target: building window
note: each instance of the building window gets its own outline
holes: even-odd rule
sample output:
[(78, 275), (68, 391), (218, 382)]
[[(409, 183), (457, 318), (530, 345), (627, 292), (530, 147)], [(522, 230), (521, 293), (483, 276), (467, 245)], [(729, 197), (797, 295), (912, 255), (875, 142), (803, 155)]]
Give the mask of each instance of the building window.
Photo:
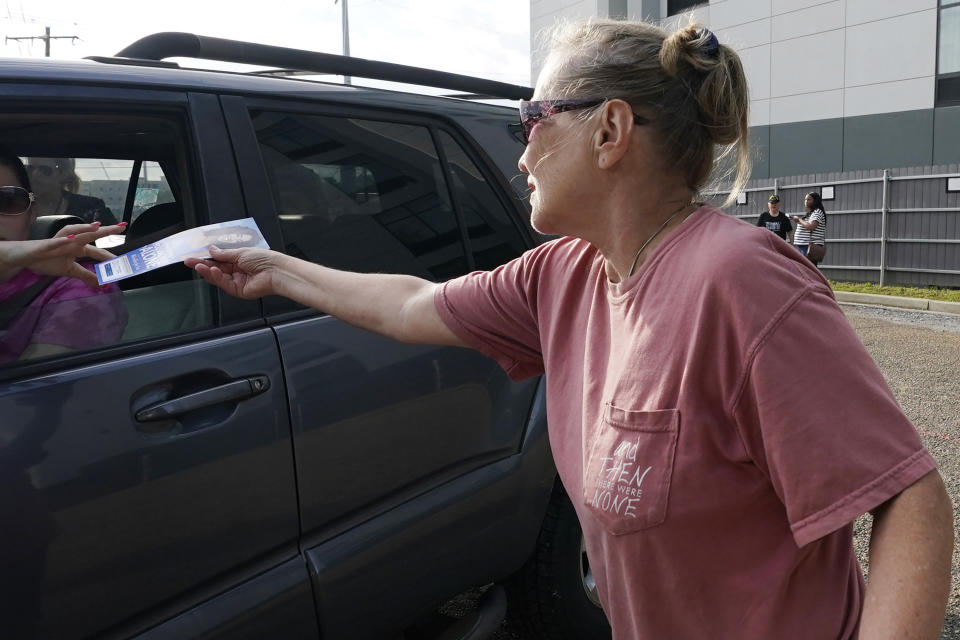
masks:
[(937, 77), (936, 100), (936, 106), (955, 105), (960, 105), (960, 0), (939, 0)]
[(667, 5), (667, 15), (670, 16), (678, 14), (703, 4), (707, 4), (709, 0), (668, 0)]

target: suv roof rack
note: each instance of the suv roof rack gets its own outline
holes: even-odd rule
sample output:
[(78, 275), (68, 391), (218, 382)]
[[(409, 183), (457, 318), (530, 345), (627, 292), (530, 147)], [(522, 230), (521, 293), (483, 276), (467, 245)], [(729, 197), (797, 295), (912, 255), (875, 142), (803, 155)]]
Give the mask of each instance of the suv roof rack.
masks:
[[(339, 75), (337, 74), (318, 74), (317, 72), (292, 69), (281, 69), (277, 68), (252, 71), (248, 72), (248, 75), (271, 77), (281, 77), (285, 78), (303, 76), (332, 75)], [(458, 93), (447, 93), (439, 94), (439, 97), (450, 98), (455, 98), (465, 100), (484, 100), (501, 99), (499, 96), (486, 94), (456, 92)], [(152, 61), (143, 61), (147, 64), (165, 64), (179, 66), (174, 63), (156, 63)], [(117, 58), (110, 58), (106, 61), (113, 60), (119, 61), (123, 59)], [(136, 64), (136, 59), (129, 59), (131, 64)], [(88, 59), (100, 60), (100, 58), (90, 57)]]
[(441, 88), (504, 99), (529, 99), (533, 93), (532, 88), (462, 75), (353, 57), (224, 39), (179, 32), (163, 32), (144, 37), (118, 52), (114, 58), (95, 58), (99, 61), (133, 64), (156, 62), (171, 57), (180, 57), (276, 67), (288, 70), (359, 77)]

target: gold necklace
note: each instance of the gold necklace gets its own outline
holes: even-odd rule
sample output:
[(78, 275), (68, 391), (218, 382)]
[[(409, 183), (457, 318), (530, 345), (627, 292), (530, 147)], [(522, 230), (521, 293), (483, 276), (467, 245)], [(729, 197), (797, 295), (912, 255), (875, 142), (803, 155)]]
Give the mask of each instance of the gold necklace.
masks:
[(642, 245), (635, 255), (629, 271), (627, 277), (628, 278), (632, 276), (638, 260), (642, 252), (648, 245), (676, 216), (693, 203), (686, 203), (670, 215), (657, 229)]

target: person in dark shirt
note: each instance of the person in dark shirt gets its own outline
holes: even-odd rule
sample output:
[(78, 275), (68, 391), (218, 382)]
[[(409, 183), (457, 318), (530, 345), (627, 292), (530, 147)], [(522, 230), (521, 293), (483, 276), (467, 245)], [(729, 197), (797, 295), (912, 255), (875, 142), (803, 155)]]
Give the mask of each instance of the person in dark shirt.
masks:
[(772, 194), (768, 200), (768, 211), (761, 214), (756, 225), (759, 227), (765, 227), (787, 242), (792, 242), (793, 227), (788, 216), (779, 212), (780, 200), (778, 194)]
[(75, 160), (71, 158), (52, 158), (30, 157), (26, 166), (36, 194), (35, 210), (37, 215), (72, 215), (77, 216), (87, 223), (99, 222), (106, 226), (117, 224), (117, 220), (109, 208), (102, 199), (76, 193), (80, 181), (75, 171)]

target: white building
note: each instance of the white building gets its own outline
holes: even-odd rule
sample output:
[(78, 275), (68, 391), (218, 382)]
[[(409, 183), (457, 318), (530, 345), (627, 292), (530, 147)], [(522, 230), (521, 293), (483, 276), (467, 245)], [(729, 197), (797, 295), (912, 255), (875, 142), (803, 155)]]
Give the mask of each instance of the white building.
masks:
[(544, 56), (537, 49), (537, 34), (560, 18), (624, 17), (654, 21), (670, 29), (689, 13), (716, 33), (721, 42), (734, 47), (740, 54), (747, 73), (751, 96), (751, 138), (756, 148), (753, 178), (760, 178), (837, 171), (960, 163), (960, 0), (712, 0), (700, 3), (688, 0), (531, 0), (532, 76), (535, 80)]

